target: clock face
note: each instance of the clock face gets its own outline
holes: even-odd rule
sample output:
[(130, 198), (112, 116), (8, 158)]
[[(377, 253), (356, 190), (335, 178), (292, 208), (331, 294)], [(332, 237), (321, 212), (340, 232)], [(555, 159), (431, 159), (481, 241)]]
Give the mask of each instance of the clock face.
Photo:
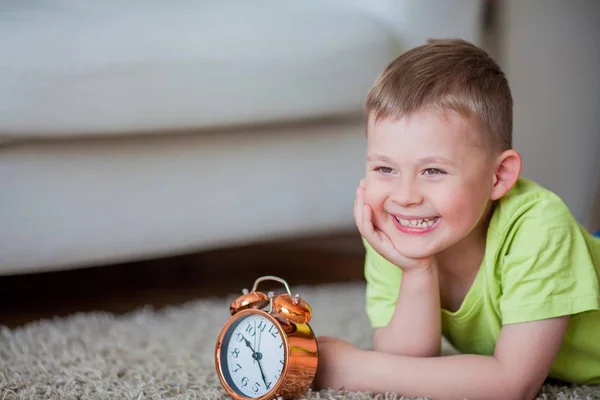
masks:
[(279, 328), (268, 318), (259, 314), (250, 314), (236, 320), (229, 328), (223, 339), (221, 354), (222, 373), (230, 387), (243, 396), (254, 398), (259, 397), (270, 391), (281, 377), (285, 361), (285, 348)]

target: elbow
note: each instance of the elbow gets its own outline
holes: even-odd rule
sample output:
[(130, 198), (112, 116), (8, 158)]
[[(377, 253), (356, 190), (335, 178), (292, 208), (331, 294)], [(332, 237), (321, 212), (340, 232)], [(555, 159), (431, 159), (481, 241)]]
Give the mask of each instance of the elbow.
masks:
[(509, 384), (504, 387), (504, 392), (500, 398), (509, 398), (519, 400), (533, 400), (536, 398), (539, 391), (542, 385), (534, 382), (525, 382), (522, 380), (516, 380), (518, 381), (509, 382)]
[(529, 390), (525, 389), (516, 389), (510, 392), (508, 398), (506, 393), (505, 393), (500, 397), (503, 399), (509, 398), (517, 400), (534, 400), (536, 397), (537, 391), (533, 392)]
[(525, 388), (517, 387), (510, 387), (500, 384), (498, 385), (492, 385), (495, 387), (491, 390), (486, 390), (487, 394), (485, 397), (494, 400), (503, 400), (507, 399), (516, 400), (534, 400), (536, 393), (532, 393)]
[(520, 392), (520, 396), (519, 399), (524, 400), (533, 400), (536, 398), (539, 391), (541, 387), (541, 385), (528, 385), (525, 387), (521, 388)]

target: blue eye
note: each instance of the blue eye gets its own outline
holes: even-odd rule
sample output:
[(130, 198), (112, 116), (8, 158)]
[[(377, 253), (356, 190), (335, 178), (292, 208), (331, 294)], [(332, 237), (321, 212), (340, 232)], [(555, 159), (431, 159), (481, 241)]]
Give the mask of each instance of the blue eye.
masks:
[(427, 168), (429, 169), (425, 169), (423, 172), (424, 175), (434, 175), (445, 174), (445, 172), (439, 169), (435, 168)]

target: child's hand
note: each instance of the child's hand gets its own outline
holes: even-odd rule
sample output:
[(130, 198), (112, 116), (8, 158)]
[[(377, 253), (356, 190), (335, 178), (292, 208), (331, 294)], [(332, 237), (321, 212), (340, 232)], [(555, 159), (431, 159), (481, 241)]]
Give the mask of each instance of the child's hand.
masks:
[(359, 371), (361, 367), (360, 358), (361, 350), (346, 341), (330, 337), (321, 336), (317, 338), (319, 350), (319, 364), (313, 385), (316, 390), (329, 389), (341, 390), (340, 389), (352, 390), (354, 387), (350, 388), (349, 385), (356, 385), (359, 380)]
[(404, 256), (397, 251), (388, 235), (374, 225), (373, 220), (373, 212), (370, 206), (364, 203), (364, 180), (361, 180), (356, 193), (356, 197), (354, 207), (354, 216), (358, 230), (376, 252), (400, 268), (405, 272), (423, 269), (437, 268), (436, 259), (433, 257), (422, 259), (412, 259)]

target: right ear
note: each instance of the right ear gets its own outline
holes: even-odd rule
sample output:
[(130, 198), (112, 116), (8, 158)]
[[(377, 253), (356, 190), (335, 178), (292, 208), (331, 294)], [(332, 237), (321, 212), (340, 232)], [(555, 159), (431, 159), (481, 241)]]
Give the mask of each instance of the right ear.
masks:
[(498, 156), (494, 170), (493, 184), (492, 188), (491, 197), (492, 200), (497, 200), (504, 196), (507, 192), (511, 190), (516, 183), (520, 175), (522, 167), (522, 159), (520, 155), (517, 151), (511, 149), (503, 152)]

